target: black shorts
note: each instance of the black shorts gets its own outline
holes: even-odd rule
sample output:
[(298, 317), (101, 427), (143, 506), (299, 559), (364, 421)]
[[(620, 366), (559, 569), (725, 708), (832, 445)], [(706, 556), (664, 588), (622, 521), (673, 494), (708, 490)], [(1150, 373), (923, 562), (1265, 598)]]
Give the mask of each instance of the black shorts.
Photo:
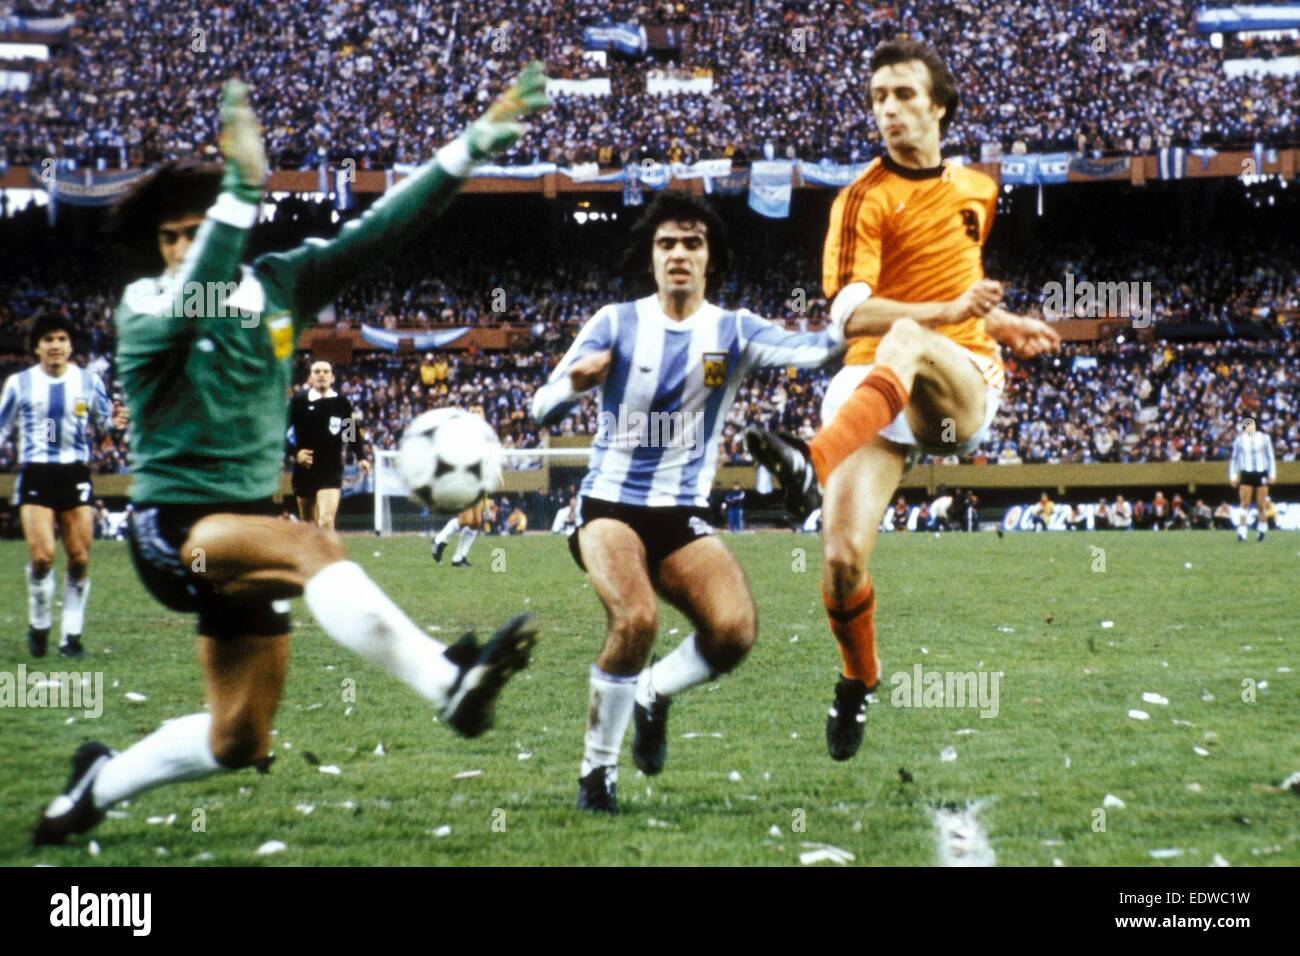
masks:
[(305, 469), (295, 467), (292, 473), (292, 486), (295, 497), (310, 499), (314, 498), (317, 492), (324, 489), (341, 489), (342, 483), (342, 470), (322, 471), (315, 468)]
[(35, 505), (52, 509), (57, 512), (64, 512), (78, 508), (91, 506), (92, 486), (90, 471), (87, 465), (76, 463), (65, 464), (53, 463), (28, 463), (23, 466), (15, 487), (14, 500), (16, 505)]
[(607, 518), (619, 521), (630, 527), (641, 540), (646, 550), (648, 567), (652, 570), (669, 555), (695, 540), (711, 535), (714, 531), (707, 521), (708, 509), (685, 507), (647, 507), (622, 504), (584, 496), (580, 499), (578, 525), (568, 537), (569, 549), (575, 561), (582, 570), (587, 571), (581, 557), (578, 536), (582, 525), (599, 518)]
[(226, 596), (202, 574), (201, 555), (188, 556), (179, 553), (193, 526), (203, 517), (214, 514), (278, 515), (279, 510), (270, 499), (253, 502), (210, 504), (160, 504), (136, 503), (129, 517), (127, 529), (131, 555), (138, 574), (149, 593), (170, 610), (198, 614), (198, 634), (209, 637), (274, 636), (288, 633), (291, 625), (287, 602), (262, 598), (249, 601), (237, 601)]
[(1239, 485), (1257, 488), (1260, 487), (1267, 487), (1268, 483), (1267, 471), (1243, 471), (1239, 473)]

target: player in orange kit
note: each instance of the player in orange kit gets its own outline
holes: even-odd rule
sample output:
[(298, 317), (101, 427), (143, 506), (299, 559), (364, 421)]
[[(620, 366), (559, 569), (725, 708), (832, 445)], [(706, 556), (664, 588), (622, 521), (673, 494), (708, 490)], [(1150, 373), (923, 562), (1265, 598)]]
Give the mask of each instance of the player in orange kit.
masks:
[(872, 110), (888, 151), (839, 194), (833, 206), (824, 252), (823, 280), (832, 320), (850, 340), (844, 368), (831, 382), (822, 405), (823, 428), (811, 442), (754, 428), (746, 436), (750, 453), (780, 479), (790, 511), (802, 518), (821, 503), (824, 545), (822, 590), (825, 608), (845, 664), (826, 723), (828, 750), (835, 760), (852, 758), (863, 740), (867, 700), (881, 679), (874, 630), (875, 592), (868, 568), (882, 514), (908, 468), (921, 454), (962, 455), (981, 444), (999, 407), (1004, 380), (999, 342), (1025, 358), (1058, 348), (1059, 336), (1043, 321), (1015, 316), (999, 308), (1001, 285), (984, 277), (981, 254), (996, 209), (997, 185), (988, 176), (955, 163), (941, 163), (940, 142), (960, 102), (954, 77), (934, 50), (918, 42), (902, 40), (883, 44), (872, 54), (870, 90)]

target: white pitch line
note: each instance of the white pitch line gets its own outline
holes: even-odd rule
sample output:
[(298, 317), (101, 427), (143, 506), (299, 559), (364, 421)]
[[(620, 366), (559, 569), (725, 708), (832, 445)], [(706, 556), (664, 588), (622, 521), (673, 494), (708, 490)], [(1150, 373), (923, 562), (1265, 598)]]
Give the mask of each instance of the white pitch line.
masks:
[(936, 830), (936, 842), (939, 865), (957, 867), (991, 867), (996, 865), (996, 856), (984, 829), (976, 817), (988, 801), (969, 802), (964, 811), (954, 811), (937, 807), (932, 814)]

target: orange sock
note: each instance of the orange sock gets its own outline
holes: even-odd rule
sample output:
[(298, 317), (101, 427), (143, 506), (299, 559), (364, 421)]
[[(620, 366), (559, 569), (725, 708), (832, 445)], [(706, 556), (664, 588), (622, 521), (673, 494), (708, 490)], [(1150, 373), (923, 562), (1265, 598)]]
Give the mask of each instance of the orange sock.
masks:
[(830, 423), (825, 424), (809, 444), (812, 460), (820, 483), (824, 488), (832, 471), (845, 459), (887, 426), (906, 406), (909, 395), (896, 374), (886, 366), (877, 365), (853, 391)]
[(874, 617), (875, 599), (873, 582), (868, 575), (866, 583), (843, 604), (839, 604), (823, 589), (823, 600), (832, 632), (837, 639), (844, 663), (843, 676), (863, 681), (869, 688), (878, 681), (879, 663), (876, 656)]

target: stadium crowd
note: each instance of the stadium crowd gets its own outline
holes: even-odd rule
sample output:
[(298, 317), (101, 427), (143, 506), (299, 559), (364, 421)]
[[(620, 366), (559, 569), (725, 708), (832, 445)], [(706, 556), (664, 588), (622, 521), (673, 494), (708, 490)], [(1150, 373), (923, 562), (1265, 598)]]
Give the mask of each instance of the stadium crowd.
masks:
[[(874, 152), (878, 140), (863, 96), (870, 50), (901, 33), (921, 37), (945, 53), (959, 80), (962, 105), (947, 139), (950, 151), (975, 157), (984, 143), (1010, 150), (1149, 151), (1153, 146), (1295, 142), (1297, 77), (1227, 77), (1222, 52), (1194, 30), (1195, 6), (1178, 0), (1056, 0), (1027, 5), (1019, 0), (914, 0), (881, 5), (825, 0), (706, 0), (693, 4), (580, 0), (486, 0), (482, 2), (294, 0), (269, 5), (242, 0), (106, 0), (68, 7), (77, 20), (67, 52), (22, 65), (32, 76), (30, 89), (0, 91), (0, 161), (31, 164), (51, 155), (90, 165), (135, 166), (215, 148), (218, 92), (223, 78), (237, 74), (252, 84), (274, 165), (302, 169), (351, 157), (363, 167), (424, 159), (472, 119), (525, 61), (541, 58), (555, 78), (609, 77), (609, 97), (556, 94), (556, 109), (506, 160), (616, 164), (644, 159), (687, 161), (707, 157), (861, 160)], [(675, 72), (712, 76), (711, 92), (647, 93), (647, 59), (612, 56), (603, 66), (583, 54), (583, 28), (608, 20), (673, 25), (678, 37), (657, 52), (672, 59)]]

